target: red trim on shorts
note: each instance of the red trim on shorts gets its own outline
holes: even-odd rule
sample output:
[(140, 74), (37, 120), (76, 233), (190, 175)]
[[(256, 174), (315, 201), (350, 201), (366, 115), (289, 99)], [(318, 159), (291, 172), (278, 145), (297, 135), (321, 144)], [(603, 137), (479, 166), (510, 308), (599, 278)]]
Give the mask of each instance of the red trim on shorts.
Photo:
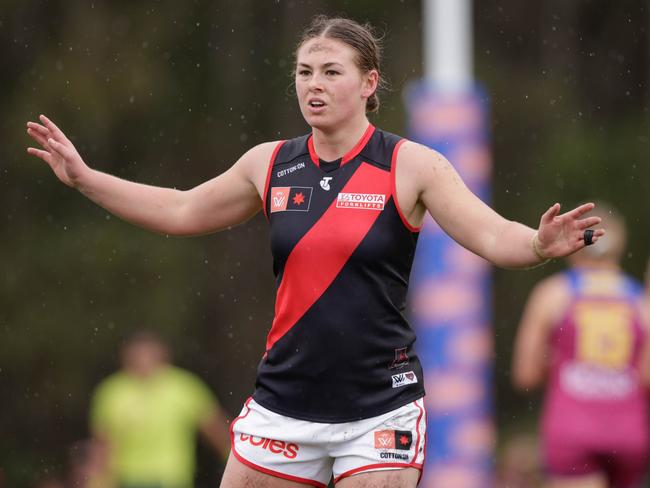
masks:
[[(419, 445), (421, 440), (420, 427), (420, 423), (424, 415), (424, 410), (419, 404), (418, 406), (417, 400), (413, 402), (416, 407), (420, 410), (420, 414), (416, 422), (416, 426), (417, 438), (416, 442), (415, 451), (414, 461), (418, 460), (417, 459), (418, 454), (419, 450)], [(424, 447), (426, 450), (426, 443)], [(423, 455), (425, 454), (423, 450)]]
[[(366, 130), (361, 138), (354, 147), (343, 156), (341, 162), (341, 166), (348, 162), (358, 155), (375, 131), (375, 127), (371, 124), (369, 124)], [(320, 167), (320, 159), (315, 150), (313, 140), (313, 134), (309, 136), (307, 143), (311, 161), (318, 167)]]
[(406, 228), (413, 232), (419, 232), (423, 226), (415, 227), (410, 224), (402, 212), (398, 201), (396, 187), (396, 169), (397, 157), (399, 149), (404, 142), (406, 142), (406, 139), (401, 139), (394, 148), (391, 159), (391, 191), (397, 212)]
[(383, 468), (390, 469), (400, 469), (413, 468), (418, 469), (421, 473), (422, 469), (422, 464), (414, 463), (386, 463), (382, 464), (374, 464), (368, 465), (353, 469), (343, 473), (338, 477), (333, 480), (335, 484), (339, 482), (342, 479), (364, 471), (371, 470), (375, 470)]
[(327, 488), (327, 485), (317, 481), (284, 474), (255, 464), (242, 457), (235, 449), (234, 434), (234, 426), (236, 422), (244, 418), (252, 411), (249, 406), (252, 399), (250, 396), (246, 401), (244, 406), (249, 409), (245, 414), (234, 419), (230, 426), (231, 447), (231, 451), (238, 461), (250, 468), (262, 473), (296, 482), (302, 483), (321, 488)]
[[(371, 470), (377, 470), (381, 468), (399, 469), (414, 468), (420, 471), (418, 480), (418, 484), (422, 476), (423, 468), (423, 463), (416, 463), (419, 450), (419, 444), (421, 439), (420, 428), (420, 423), (424, 415), (424, 409), (417, 403), (418, 399), (412, 403), (420, 410), (420, 414), (416, 422), (416, 429), (417, 437), (413, 462), (409, 463), (395, 463), (373, 464), (359, 467), (343, 473), (333, 480), (335, 484), (339, 482), (342, 479), (361, 472)], [(424, 457), (426, 450), (426, 442), (425, 444), (423, 454)]]
[[(416, 446), (416, 452), (414, 460), (417, 460), (418, 450), (418, 445), (420, 441), (420, 429), (419, 431), (420, 422), (425, 414), (425, 410), (424, 410), (423, 406), (418, 405), (418, 399), (414, 403), (420, 410), (420, 415), (416, 423), (416, 429), (418, 433), (418, 438)], [(426, 458), (426, 452), (427, 444), (426, 440), (427, 433), (425, 430), (422, 458), (423, 456), (423, 462), (421, 466), (418, 481), (418, 485), (422, 479), (424, 467), (424, 462)], [(419, 400), (423, 403), (423, 399)]]
[(252, 397), (249, 397), (246, 401), (244, 405), (248, 410), (244, 415), (236, 417), (231, 423), (229, 430), (230, 435), (231, 439), (231, 448), (234, 452), (234, 426), (236, 422), (244, 418), (249, 414), (251, 410), (248, 405), (252, 401)]
[(263, 193), (262, 204), (264, 213), (268, 220), (268, 214), (266, 206), (267, 197), (272, 171), (274, 164), (276, 158), (279, 151), (282, 146), (286, 141), (282, 140), (275, 147), (273, 152), (268, 166), (264, 189)]
[(239, 462), (256, 471), (276, 477), (284, 479), (295, 482), (307, 484), (313, 486), (320, 488), (327, 488), (327, 485), (314, 480), (311, 480), (294, 476), (281, 473), (255, 464), (245, 459), (233, 449), (232, 452)]

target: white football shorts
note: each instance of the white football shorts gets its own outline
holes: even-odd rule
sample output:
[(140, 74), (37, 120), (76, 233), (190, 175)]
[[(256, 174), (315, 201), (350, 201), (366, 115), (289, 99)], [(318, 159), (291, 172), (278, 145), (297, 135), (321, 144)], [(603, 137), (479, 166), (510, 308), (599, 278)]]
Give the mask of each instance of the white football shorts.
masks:
[(253, 469), (278, 477), (319, 487), (326, 488), (331, 478), (336, 482), (346, 477), (363, 472), (410, 468), (422, 469), (426, 447), (426, 417), (422, 398), (390, 412), (374, 417), (357, 421), (341, 423), (320, 423), (296, 419), (277, 414), (263, 407), (250, 398), (246, 402), (239, 416), (232, 422), (231, 429), (232, 452), (239, 461)]

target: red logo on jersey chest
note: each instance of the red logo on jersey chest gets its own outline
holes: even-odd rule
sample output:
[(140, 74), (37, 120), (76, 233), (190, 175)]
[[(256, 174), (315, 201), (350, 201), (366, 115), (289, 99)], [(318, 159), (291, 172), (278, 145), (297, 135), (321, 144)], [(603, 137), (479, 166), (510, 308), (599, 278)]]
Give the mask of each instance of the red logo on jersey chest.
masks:
[(270, 213), (285, 211), (301, 211), (305, 212), (309, 210), (313, 187), (271, 187)]

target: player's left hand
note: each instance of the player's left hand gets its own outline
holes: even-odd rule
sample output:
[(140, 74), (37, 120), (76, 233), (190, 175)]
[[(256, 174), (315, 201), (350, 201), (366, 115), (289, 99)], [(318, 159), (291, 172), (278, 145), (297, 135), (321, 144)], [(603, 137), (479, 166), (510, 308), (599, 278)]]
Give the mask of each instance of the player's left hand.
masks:
[[(542, 215), (538, 230), (537, 243), (539, 251), (546, 257), (551, 258), (564, 257), (585, 247), (585, 243), (583, 238), (585, 230), (601, 223), (601, 218), (594, 216), (580, 218), (585, 214), (595, 208), (594, 203), (586, 203), (568, 212), (560, 214), (560, 204), (556, 203)], [(603, 229), (595, 229), (592, 240), (593, 244), (606, 233)]]

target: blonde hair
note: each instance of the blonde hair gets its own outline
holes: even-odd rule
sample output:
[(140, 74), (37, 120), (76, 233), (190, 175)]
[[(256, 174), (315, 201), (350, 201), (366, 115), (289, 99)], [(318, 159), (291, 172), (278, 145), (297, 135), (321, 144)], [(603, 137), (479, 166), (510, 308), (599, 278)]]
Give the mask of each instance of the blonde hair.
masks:
[(596, 208), (584, 216), (599, 216), (603, 221), (597, 226), (606, 230), (606, 234), (602, 237), (593, 245), (585, 247), (582, 252), (591, 259), (596, 259), (606, 261), (620, 261), (625, 250), (627, 238), (627, 232), (624, 218), (612, 205), (606, 202), (596, 202)]

